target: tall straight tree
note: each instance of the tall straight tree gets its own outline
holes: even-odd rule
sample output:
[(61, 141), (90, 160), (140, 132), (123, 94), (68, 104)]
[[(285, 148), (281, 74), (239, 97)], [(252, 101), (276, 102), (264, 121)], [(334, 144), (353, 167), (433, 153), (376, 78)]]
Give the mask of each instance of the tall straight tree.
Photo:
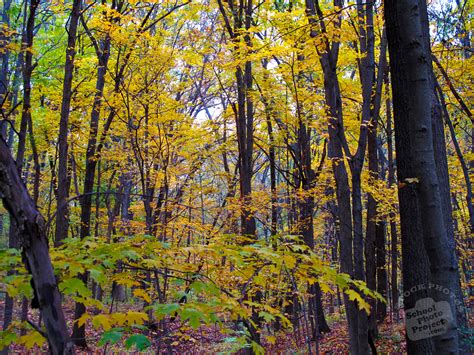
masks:
[[(2, 22), (4, 26), (0, 27), (0, 47), (3, 47), (2, 52), (0, 56), (1, 60), (0, 73), (0, 109), (2, 113), (2, 120), (5, 119), (5, 115), (7, 111), (5, 108), (6, 102), (10, 99), (6, 96), (12, 94), (8, 92), (9, 82), (9, 62), (10, 52), (7, 48), (10, 41), (9, 35), (7, 32), (7, 30), (10, 25), (10, 18), (9, 13), (12, 0), (3, 1), (3, 7), (0, 9), (1, 13), (0, 17)], [(0, 124), (0, 133), (6, 140), (6, 134), (7, 124), (3, 120)]]
[[(394, 116), (398, 174), (402, 245), (404, 287), (408, 290), (413, 286), (418, 287), (420, 282), (426, 286), (433, 284), (428, 296), (436, 302), (443, 301), (449, 303), (453, 317), (447, 319), (446, 329), (442, 334), (419, 340), (407, 337), (408, 353), (431, 353), (454, 354), (459, 352), (456, 316), (454, 301), (450, 295), (455, 291), (459, 282), (457, 268), (452, 257), (453, 244), (449, 241), (444, 216), (442, 199), (438, 177), (433, 145), (432, 114), (432, 74), (430, 49), (424, 36), (427, 31), (428, 22), (423, 20), (423, 14), (426, 10), (426, 2), (417, 0), (391, 0), (385, 2), (385, 14), (392, 80), (392, 90), (394, 102)], [(416, 301), (427, 297), (426, 292), (414, 292), (404, 299), (406, 309), (416, 306)], [(422, 267), (429, 272), (421, 279), (418, 264), (422, 253), (426, 255)], [(417, 258), (413, 258), (413, 248), (417, 248), (420, 253)], [(424, 246), (416, 245), (414, 241), (422, 242)]]
[(67, 209), (67, 202), (69, 186), (68, 180), (68, 125), (72, 93), (72, 88), (74, 61), (76, 52), (75, 48), (76, 44), (77, 30), (82, 4), (82, 0), (74, 0), (72, 6), (71, 14), (69, 22), (68, 35), (68, 41), (66, 51), (66, 57), (64, 71), (64, 77), (61, 110), (58, 141), (58, 175), (57, 198), (56, 228), (55, 241), (55, 245), (59, 245), (63, 239), (67, 237), (68, 228)]
[[(233, 105), (235, 111), (238, 148), (239, 152), (239, 177), (241, 198), (243, 202), (243, 208), (241, 216), (241, 231), (243, 235), (255, 235), (256, 231), (256, 224), (249, 207), (252, 189), (251, 183), (253, 168), (253, 151), (254, 109), (253, 101), (251, 95), (253, 85), (252, 68), (252, 61), (245, 61), (244, 66), (238, 66), (235, 71), (237, 91), (237, 105)], [(222, 1), (218, 0), (219, 8), (225, 22), (226, 29), (232, 41), (234, 41), (236, 46), (236, 51), (242, 33), (244, 33), (243, 38), (249, 49), (252, 45), (250, 35), (248, 32), (251, 26), (253, 7), (252, 0), (242, 1), (238, 4), (232, 0), (228, 2), (229, 10), (227, 10)], [(229, 19), (233, 17), (233, 24)], [(227, 14), (232, 13), (232, 17)]]
[[(94, 99), (90, 117), (90, 129), (86, 153), (85, 172), (83, 191), (80, 203), (81, 207), (81, 216), (80, 237), (82, 239), (90, 235), (90, 226), (92, 203), (92, 194), (97, 160), (95, 159), (96, 155), (97, 141), (100, 115), (102, 104), (105, 82), (105, 77), (110, 56), (111, 38), (109, 33), (106, 33), (105, 38), (98, 43), (90, 34), (91, 39), (94, 44), (98, 61), (97, 74)], [(76, 321), (73, 328), (72, 337), (75, 345), (86, 348), (87, 344), (85, 337), (85, 325), (78, 326)], [(84, 304), (78, 302), (76, 305), (74, 318), (77, 320), (85, 313), (86, 309)], [(82, 274), (81, 279), (87, 283), (87, 274)]]
[[(449, 243), (450, 261), (451, 265), (458, 265), (458, 260), (456, 252), (456, 245), (453, 220), (453, 211), (451, 203), (451, 198), (450, 183), (447, 159), (446, 143), (442, 110), (440, 99), (436, 92), (436, 78), (433, 72), (433, 64), (431, 59), (429, 61), (431, 96), (432, 101), (431, 116), (431, 121), (433, 133), (433, 146), (436, 168), (440, 191), (442, 211), (443, 215), (447, 241)], [(456, 278), (458, 281), (455, 288), (451, 290), (456, 298), (457, 304), (456, 308), (458, 328), (468, 329), (467, 318), (464, 308), (463, 294), (461, 289), (459, 269), (456, 267)], [(435, 58), (431, 55), (428, 13), (426, 6), (420, 6), (420, 13), (422, 25), (424, 44), (430, 58)], [(468, 341), (461, 331), (457, 333), (460, 335), (460, 345), (462, 351), (469, 352), (468, 345)], [(469, 206), (472, 201), (468, 201), (468, 211), (472, 212), (472, 204)], [(469, 178), (466, 181), (466, 188), (469, 193)]]
[[(371, 289), (377, 289), (378, 292), (386, 296), (386, 283), (385, 252), (385, 227), (383, 221), (376, 221), (378, 204), (373, 195), (369, 193), (367, 197), (367, 217), (365, 247), (366, 277), (367, 286)], [(370, 182), (375, 181), (379, 179), (378, 137), (377, 131), (380, 112), (382, 92), (386, 63), (386, 37), (384, 32), (382, 35), (377, 77), (375, 83), (374, 95), (372, 95), (371, 110), (372, 119), (368, 134), (368, 166), (370, 174)], [(373, 311), (369, 316), (369, 331), (373, 339), (377, 334), (377, 320), (383, 320), (385, 313), (385, 304), (379, 301), (369, 300)]]
[[(331, 161), (336, 187), (336, 197), (338, 208), (338, 217), (340, 225), (339, 235), (340, 239), (340, 259), (341, 271), (354, 277), (353, 244), (353, 229), (351, 205), (351, 193), (348, 172), (344, 163), (344, 151), (343, 147), (346, 143), (344, 137), (344, 130), (341, 93), (336, 68), (339, 51), (339, 43), (335, 42), (331, 45), (326, 39), (325, 49), (320, 55), (320, 60), (324, 76), (324, 84), (325, 100), (328, 107), (329, 122), (328, 127), (329, 140), (328, 145), (328, 157)], [(343, 295), (349, 332), (351, 352), (357, 353), (359, 348), (358, 327), (358, 315), (355, 303), (350, 301), (347, 295)], [(318, 1), (306, 0), (306, 11), (311, 25), (311, 36), (316, 37), (319, 32), (326, 34), (326, 29), (322, 12)], [(319, 19), (320, 32), (317, 28), (317, 19)], [(337, 5), (341, 5), (341, 2), (337, 1)]]
[[(373, 102), (374, 92), (375, 69), (374, 46), (375, 42), (373, 17), (374, 11), (374, 3), (357, 1), (357, 10), (359, 46), (361, 58), (358, 62), (360, 79), (362, 88), (362, 103), (360, 131), (357, 141), (356, 151), (352, 154), (347, 141), (344, 127), (342, 95), (337, 72), (337, 64), (340, 44), (338, 38), (330, 43), (324, 16), (318, 1), (306, 0), (306, 10), (311, 27), (311, 37), (316, 37), (320, 35), (323, 39), (324, 49), (315, 48), (319, 55), (324, 78), (324, 90), (329, 119), (328, 130), (329, 135), (328, 156), (332, 160), (334, 177), (336, 182), (336, 192), (338, 207), (338, 217), (340, 222), (341, 262), (341, 271), (350, 274), (354, 279), (365, 281), (363, 221), (363, 212), (361, 178), (362, 170), (365, 159), (368, 136), (368, 128), (374, 118)], [(357, 310), (355, 304), (349, 301), (346, 296), (345, 301), (350, 339), (350, 349), (353, 354), (366, 354), (369, 350), (369, 339), (367, 313), (363, 310)], [(345, 158), (349, 163), (351, 183), (349, 185), (349, 175), (344, 163)], [(334, 8), (341, 8), (343, 2), (339, 0), (334, 0)], [(340, 27), (341, 17), (339, 16), (335, 26)]]
[[(236, 129), (239, 157), (238, 161), (240, 192), (240, 197), (242, 202), (241, 221), (241, 234), (248, 237), (256, 238), (256, 222), (250, 206), (251, 202), (253, 167), (254, 133), (254, 105), (252, 95), (253, 86), (252, 65), (251, 61), (245, 60), (244, 64), (237, 66), (235, 72), (237, 95), (237, 105), (232, 104), (236, 121)], [(231, 40), (235, 45), (234, 49), (236, 54), (242, 49), (237, 48), (241, 39), (249, 50), (252, 46), (250, 30), (252, 23), (252, 19), (254, 8), (252, 0), (242, 0), (238, 2), (234, 0), (229, 0), (226, 5), (220, 0), (218, 0), (219, 9), (224, 20), (226, 30)], [(255, 343), (260, 344), (260, 335), (257, 329), (260, 322), (260, 318), (257, 311), (252, 310), (252, 320), (253, 324), (247, 321), (246, 326), (250, 334), (250, 339)], [(255, 300), (260, 300), (262, 296), (258, 291), (255, 296)], [(246, 348), (246, 352), (251, 353), (254, 351), (250, 348)]]

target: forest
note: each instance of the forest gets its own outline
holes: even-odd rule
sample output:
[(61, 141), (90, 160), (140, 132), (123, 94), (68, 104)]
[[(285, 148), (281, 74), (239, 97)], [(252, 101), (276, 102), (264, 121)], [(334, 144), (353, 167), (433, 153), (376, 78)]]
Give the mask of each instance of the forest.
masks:
[(473, 66), (472, 31), (474, 23), (473, 0), (0, 0), (0, 266), (0, 353), (105, 354), (123, 353), (166, 354), (470, 354), (474, 351), (472, 309), (474, 303), (473, 254), (474, 218), (472, 183), (474, 176)]

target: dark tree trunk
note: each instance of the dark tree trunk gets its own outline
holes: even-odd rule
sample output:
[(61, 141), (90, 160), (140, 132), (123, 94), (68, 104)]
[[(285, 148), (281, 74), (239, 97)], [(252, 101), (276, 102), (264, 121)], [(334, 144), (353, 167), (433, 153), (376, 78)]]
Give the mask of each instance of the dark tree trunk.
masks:
[[(272, 115), (273, 111), (270, 104), (264, 96), (262, 100), (265, 107), (266, 122), (267, 126), (267, 131), (269, 138), (270, 143), (269, 148), (268, 157), (270, 169), (270, 178), (271, 200), (271, 225), (270, 229), (271, 239), (272, 244), (276, 249), (276, 241), (274, 237), (277, 233), (278, 218), (277, 201), (277, 193), (276, 186), (277, 188), (276, 173), (276, 155), (275, 140), (273, 130)], [(265, 71), (267, 69), (268, 61), (263, 59), (263, 67)], [(267, 79), (269, 76), (265, 73), (263, 78)]]
[(0, 192), (4, 205), (9, 212), (18, 235), (27, 269), (31, 272), (34, 284), (35, 295), (39, 304), (42, 319), (46, 327), (46, 332), (51, 352), (55, 354), (63, 354), (74, 353), (68, 334), (67, 327), (61, 307), (60, 296), (48, 251), (48, 241), (46, 236), (44, 219), (36, 209), (35, 205), (22, 181), (5, 140), (0, 139)]
[[(424, 353), (430, 353), (430, 339), (436, 353), (459, 353), (456, 314), (453, 299), (441, 291), (448, 290), (454, 293), (459, 282), (457, 267), (453, 260), (454, 251), (448, 235), (442, 194), (445, 186), (441, 187), (434, 155), (433, 141), (437, 133), (432, 131), (432, 113), (433, 101), (431, 57), (424, 34), (428, 32), (428, 22), (423, 20), (423, 15), (426, 11), (426, 2), (416, 0), (386, 1), (385, 15), (390, 56), (394, 105), (400, 209), (401, 216), (404, 283), (405, 287), (416, 286), (413, 281), (423, 285), (434, 284), (428, 295), (436, 302), (443, 301), (449, 303), (454, 319), (447, 321), (446, 331), (439, 335), (417, 341), (407, 336), (408, 349), (409, 353), (422, 350), (418, 348), (422, 343)], [(406, 309), (412, 308), (417, 300), (426, 298), (425, 292), (413, 292), (405, 300)], [(415, 257), (407, 247), (416, 248), (420, 251)], [(423, 259), (425, 259), (421, 270), (416, 266)], [(424, 249), (420, 244), (416, 247), (413, 242), (420, 242), (422, 238)], [(422, 255), (427, 254), (427, 260)]]
[[(371, 289), (379, 291), (386, 296), (386, 282), (385, 247), (385, 229), (382, 221), (377, 221), (377, 202), (371, 194), (368, 194), (367, 209), (367, 217), (365, 247), (365, 253), (367, 282), (367, 286)], [(376, 82), (372, 102), (371, 124), (369, 125), (368, 138), (368, 165), (370, 176), (369, 183), (379, 179), (378, 138), (377, 130), (380, 117), (380, 110), (383, 84), (383, 80), (386, 64), (386, 38), (383, 34)], [(374, 340), (377, 333), (377, 322), (379, 313), (378, 311), (383, 303), (370, 299), (371, 309), (373, 310), (369, 316), (369, 333)]]
[[(380, 112), (383, 84), (387, 66), (386, 60), (387, 52), (386, 54), (387, 45), (385, 29), (383, 31), (381, 49), (375, 91), (373, 103), (372, 125), (373, 129), (372, 136), (368, 139), (372, 139), (371, 144), (375, 150), (371, 156), (369, 153), (369, 165), (371, 165), (376, 179), (380, 178), (382, 174), (379, 170), (379, 158), (378, 154), (379, 146), (379, 140), (377, 135), (378, 123), (380, 116)], [(375, 230), (376, 264), (377, 271), (376, 275), (377, 279), (377, 292), (387, 299), (388, 294), (387, 289), (388, 283), (386, 253), (386, 238), (387, 230), (385, 221), (377, 221)], [(377, 321), (382, 322), (386, 316), (387, 312), (387, 307), (385, 302), (378, 300), (376, 304), (376, 311)], [(379, 204), (375, 203), (375, 209), (377, 210)]]
[[(441, 115), (443, 115), (449, 129), (455, 151), (461, 166), (466, 186), (466, 200), (469, 214), (470, 228), (470, 232), (474, 234), (474, 211), (472, 203), (473, 196), (472, 193), (472, 187), (468, 168), (457, 140), (456, 134), (447, 109), (443, 93), (434, 77), (435, 86), (438, 89), (436, 98), (443, 112), (437, 118), (434, 114), (432, 119), (438, 122), (433, 124), (433, 130), (439, 133), (442, 139), (434, 139), (435, 153), (437, 157), (443, 156), (447, 159), (443, 125)], [(452, 251), (456, 254), (452, 255), (453, 263), (458, 264), (458, 257), (456, 250), (456, 245), (455, 234), (452, 215), (452, 208), (450, 196), (445, 196), (450, 194), (449, 186), (449, 173), (446, 159), (443, 163), (437, 161), (438, 175), (440, 182), (445, 187), (442, 189), (443, 201), (443, 209), (445, 216), (445, 222), (447, 226), (447, 233), (450, 240)], [(454, 292), (456, 299), (456, 308), (459, 331), (460, 343), (461, 350), (464, 354), (469, 352), (469, 335), (465, 333), (468, 328), (468, 318), (460, 282)], [(460, 281), (460, 274), (458, 278)]]
[(446, 263), (453, 265), (455, 268), (456, 281), (454, 283), (454, 287), (450, 290), (454, 296), (457, 304), (455, 308), (458, 330), (460, 350), (464, 353), (469, 353), (468, 340), (461, 330), (468, 328), (468, 323), (464, 305), (463, 293), (461, 287), (455, 236), (452, 211), (450, 185), (447, 161), (446, 143), (441, 104), (440, 99), (436, 92), (436, 78), (433, 71), (433, 63), (430, 45), (429, 20), (426, 5), (420, 0), (419, 1), (422, 31), (425, 49), (428, 56), (429, 74), (432, 104), (431, 111), (431, 120), (433, 135), (433, 148), (435, 159), (436, 170), (439, 186), (441, 201), (441, 206), (446, 234), (447, 241), (449, 248), (447, 249), (450, 260)]
[(26, 147), (26, 139), (28, 123), (31, 119), (31, 78), (34, 67), (33, 64), (33, 53), (31, 49), (33, 45), (34, 31), (36, 11), (40, 1), (38, 0), (31, 0), (30, 4), (28, 17), (26, 23), (26, 28), (22, 38), (22, 50), (24, 53), (24, 60), (22, 72), (23, 72), (23, 105), (21, 117), (19, 136), (17, 157), (16, 160), (18, 167), (21, 170), (23, 163)]
[[(363, 209), (362, 202), (361, 175), (364, 163), (368, 136), (368, 126), (373, 124), (373, 113), (371, 109), (373, 102), (372, 96), (375, 71), (374, 46), (373, 15), (373, 3), (364, 3), (360, 0), (357, 0), (357, 6), (360, 53), (362, 57), (359, 63), (359, 69), (362, 88), (362, 110), (360, 131), (356, 153), (351, 158), (350, 162), (352, 186), (352, 206), (354, 258), (354, 275), (357, 280), (365, 281), (364, 248), (364, 242), (362, 216)], [(358, 345), (357, 354), (367, 354), (369, 350), (368, 337), (369, 339), (368, 324), (368, 317), (364, 310), (358, 310)]]
[[(391, 280), (391, 312), (395, 315), (395, 319), (398, 323), (399, 318), (398, 299), (399, 299), (398, 286), (398, 280), (397, 276), (398, 272), (398, 247), (397, 228), (395, 220), (395, 214), (391, 212), (389, 216), (390, 220), (390, 236)], [(388, 175), (387, 177), (389, 188), (395, 183), (395, 164), (393, 156), (393, 140), (392, 117), (391, 105), (392, 105), (389, 93), (387, 92), (386, 106), (387, 128), (387, 148), (388, 170)], [(389, 90), (389, 70), (387, 67), (384, 74), (385, 87), (387, 91)]]
[[(237, 67), (235, 74), (237, 90), (237, 105), (234, 104), (234, 110), (236, 118), (236, 129), (239, 157), (238, 162), (240, 190), (240, 198), (242, 202), (241, 221), (241, 234), (247, 237), (256, 238), (256, 222), (251, 209), (251, 203), (253, 167), (254, 123), (254, 107), (253, 100), (251, 96), (253, 90), (252, 61), (246, 61), (244, 65)], [(232, 41), (235, 41), (235, 49), (238, 49), (238, 42), (243, 33), (243, 39), (248, 48), (252, 48), (252, 43), (249, 31), (252, 25), (253, 7), (253, 1), (249, 0), (241, 1), (237, 4), (234, 0), (230, 0), (232, 11), (230, 14), (225, 8), (222, 1), (218, 0), (219, 9), (224, 20), (226, 29)], [(252, 320), (256, 325), (256, 327), (247, 322), (247, 327), (252, 341), (260, 344), (260, 333), (256, 328), (261, 323), (257, 312), (252, 311)], [(255, 302), (261, 301), (262, 296), (260, 291), (256, 291)], [(233, 20), (231, 25), (230, 17)], [(251, 348), (247, 351), (252, 352)]]
[(72, 86), (74, 67), (74, 61), (76, 52), (75, 48), (76, 44), (77, 29), (82, 5), (82, 0), (74, 0), (69, 21), (68, 38), (64, 71), (64, 77), (63, 88), (58, 140), (58, 162), (57, 199), (56, 227), (55, 236), (55, 246), (60, 245), (62, 240), (66, 238), (68, 233), (67, 201), (69, 193), (68, 162), (68, 125), (71, 102), (72, 94)]
[[(0, 77), (0, 103), (2, 103), (2, 109), (3, 115), (7, 113), (5, 109), (5, 103), (11, 101), (11, 92), (9, 92), (9, 74), (9, 66), (10, 52), (7, 48), (10, 41), (8, 35), (5, 30), (7, 28), (10, 26), (10, 18), (9, 13), (12, 0), (3, 0), (3, 6), (1, 10), (1, 20), (4, 27), (0, 28), (0, 46), (2, 49), (1, 57)], [(7, 131), (8, 125), (3, 119), (0, 123), (0, 137), (6, 140), (7, 138)], [(6, 117), (2, 115), (2, 118)]]
[[(25, 2), (24, 22), (25, 28), (22, 37), (21, 52), (18, 57), (19, 60), (17, 69), (21, 69), (23, 81), (23, 104), (21, 116), (16, 162), (18, 173), (21, 179), (23, 163), (26, 147), (26, 138), (28, 131), (28, 125), (31, 124), (31, 78), (33, 70), (33, 59), (32, 50), (34, 35), (34, 29), (36, 13), (39, 4), (39, 0), (31, 0), (28, 8), (28, 2)], [(20, 247), (20, 231), (16, 223), (10, 217), (9, 240), (9, 246), (16, 248)], [(13, 313), (14, 303), (12, 298), (7, 295), (5, 302), (5, 311), (4, 328), (8, 327), (13, 318)], [(2, 56), (2, 66), (8, 64), (8, 56)], [(7, 77), (2, 77), (3, 84), (7, 84)], [(7, 91), (7, 86), (3, 90), (3, 99)], [(8, 4), (4, 4), (4, 10), (7, 5)], [(8, 67), (2, 69), (8, 69)]]
[[(98, 128), (102, 100), (105, 83), (105, 77), (110, 51), (110, 38), (108, 34), (103, 41), (98, 56), (98, 66), (94, 100), (91, 113), (89, 138), (86, 153), (86, 161), (84, 182), (82, 196), (80, 200), (81, 212), (80, 239), (90, 236), (90, 227), (92, 204), (92, 195), (94, 183), (94, 178), (97, 161), (96, 155)], [(87, 343), (85, 337), (85, 324), (79, 327), (75, 321), (72, 336), (74, 344), (80, 347), (86, 347)], [(76, 303), (74, 318), (76, 320), (80, 318), (86, 311), (85, 305), (81, 303)], [(85, 273), (80, 275), (80, 279), (87, 284), (87, 274)]]
[(252, 187), (251, 189), (251, 183), (253, 171), (253, 103), (249, 95), (252, 88), (252, 63), (246, 62), (244, 71), (240, 68), (237, 69), (236, 74), (238, 97), (238, 110), (236, 126), (237, 128), (237, 137), (239, 153), (239, 171), (240, 193), (243, 204), (241, 218), (241, 231), (242, 235), (250, 236), (254, 236), (256, 232), (256, 226), (255, 219), (252, 215), (250, 208)]
[[(298, 198), (298, 220), (302, 237), (305, 244), (312, 250), (314, 249), (314, 228), (313, 224), (314, 202), (314, 198), (312, 192), (316, 182), (316, 176), (315, 172), (311, 167), (312, 158), (311, 155), (311, 138), (309, 129), (300, 116), (300, 121), (297, 140), (298, 144), (298, 148), (294, 155), (296, 159), (295, 163), (299, 168), (300, 174), (297, 184), (295, 184), (297, 188), (302, 187), (304, 196)], [(310, 298), (309, 307), (310, 305), (309, 313), (313, 331), (313, 338), (317, 341), (319, 334), (331, 331), (324, 317), (324, 310), (322, 306), (322, 293), (319, 284), (317, 283), (309, 287)], [(324, 146), (324, 150), (320, 164), (321, 169), (326, 157), (326, 146)], [(298, 103), (300, 115), (302, 114), (302, 106)]]
[[(336, 198), (338, 206), (338, 210), (340, 245), (340, 256), (341, 272), (354, 276), (353, 248), (351, 198), (351, 193), (348, 174), (344, 163), (343, 144), (344, 128), (342, 110), (342, 101), (336, 69), (338, 54), (338, 43), (334, 43), (332, 47), (327, 42), (325, 51), (319, 54), (324, 76), (324, 83), (325, 99), (328, 110), (329, 121), (328, 128), (329, 137), (328, 148), (328, 157), (331, 161), (336, 187)], [(359, 347), (358, 312), (355, 304), (349, 300), (348, 296), (344, 293), (344, 300), (349, 331), (351, 353), (358, 354)], [(309, 17), (309, 21), (312, 26), (311, 31), (311, 36), (317, 36), (317, 29), (316, 16), (318, 16), (322, 34), (326, 32), (323, 17), (318, 1), (306, 0), (306, 10)], [(368, 343), (366, 338), (364, 343)]]

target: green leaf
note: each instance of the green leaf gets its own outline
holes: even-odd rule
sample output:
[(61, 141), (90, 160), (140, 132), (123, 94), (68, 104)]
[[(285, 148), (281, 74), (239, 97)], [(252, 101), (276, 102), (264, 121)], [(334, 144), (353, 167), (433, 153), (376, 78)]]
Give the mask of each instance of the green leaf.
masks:
[(72, 294), (76, 293), (82, 296), (86, 296), (87, 297), (91, 295), (91, 291), (84, 285), (83, 281), (77, 278), (70, 278), (72, 279), (62, 281), (59, 285), (60, 290), (65, 294)]
[(157, 304), (153, 305), (153, 307), (157, 316), (162, 315), (167, 315), (172, 313), (178, 311), (180, 307), (179, 304), (175, 303), (170, 303), (172, 304)]
[(17, 341), (18, 337), (18, 335), (14, 332), (11, 330), (8, 329), (4, 331), (0, 331), (0, 348), (3, 348), (4, 346), (8, 346), (13, 343)]
[(181, 312), (180, 316), (181, 316), (183, 320), (189, 319), (190, 326), (196, 329), (200, 326), (201, 320), (206, 318), (206, 315), (202, 312), (194, 308), (186, 308)]
[(263, 318), (266, 322), (270, 322), (274, 320), (276, 318), (273, 315), (265, 311), (260, 311), (258, 315)]
[(151, 343), (149, 339), (143, 335), (139, 334), (135, 334), (131, 336), (125, 341), (126, 348), (129, 349), (134, 345), (138, 351), (141, 351), (146, 349), (151, 346)]
[(123, 335), (123, 329), (121, 328), (114, 328), (110, 330), (105, 332), (104, 332), (98, 344), (99, 346), (103, 346), (107, 343), (111, 344), (111, 345), (115, 344), (120, 341)]
[(126, 250), (122, 250), (122, 255), (125, 257), (135, 261), (139, 259), (140, 257), (140, 255), (136, 252), (134, 250), (128, 249), (124, 249)]
[(89, 272), (92, 279), (98, 283), (102, 285), (106, 283), (107, 282), (107, 278), (104, 273), (104, 271), (102, 267), (94, 267), (96, 268), (91, 268)]

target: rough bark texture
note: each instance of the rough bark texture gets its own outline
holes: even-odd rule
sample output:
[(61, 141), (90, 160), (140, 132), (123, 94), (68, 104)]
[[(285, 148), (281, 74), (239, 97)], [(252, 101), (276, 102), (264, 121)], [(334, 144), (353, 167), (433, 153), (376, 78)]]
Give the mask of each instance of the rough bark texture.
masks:
[(15, 225), (26, 264), (27, 269), (31, 272), (42, 318), (46, 328), (50, 350), (55, 354), (62, 354), (73, 353), (72, 344), (68, 336), (66, 322), (61, 307), (60, 296), (49, 255), (44, 219), (37, 210), (33, 201), (20, 177), (18, 170), (5, 141), (0, 138), (0, 192), (4, 205), (9, 212), (12, 221)]
[[(390, 57), (394, 105), (398, 179), (401, 184), (399, 191), (402, 233), (404, 286), (411, 287), (413, 281), (426, 285), (430, 283), (454, 292), (459, 281), (457, 267), (452, 258), (452, 246), (448, 238), (443, 210), (442, 191), (440, 187), (434, 155), (432, 123), (432, 96), (430, 56), (424, 36), (428, 23), (423, 21), (421, 13), (426, 10), (426, 2), (414, 0), (396, 1), (392, 0), (385, 3), (385, 14)], [(426, 347), (422, 350), (426, 353), (431, 353), (429, 339), (433, 340), (433, 350), (437, 353), (455, 353), (459, 351), (456, 319), (448, 322), (446, 333), (419, 341)], [(435, 302), (442, 301), (448, 302), (455, 317), (456, 312), (453, 299), (435, 287), (430, 290), (429, 295)], [(421, 237), (427, 258), (423, 266), (428, 271), (426, 276), (416, 265), (422, 258), (422, 254), (413, 255), (413, 251), (406, 248), (421, 249)], [(405, 299), (406, 308), (413, 306), (413, 302), (426, 296), (414, 293)], [(418, 351), (416, 342), (407, 337), (409, 352)], [(423, 276), (428, 279), (422, 281)]]

